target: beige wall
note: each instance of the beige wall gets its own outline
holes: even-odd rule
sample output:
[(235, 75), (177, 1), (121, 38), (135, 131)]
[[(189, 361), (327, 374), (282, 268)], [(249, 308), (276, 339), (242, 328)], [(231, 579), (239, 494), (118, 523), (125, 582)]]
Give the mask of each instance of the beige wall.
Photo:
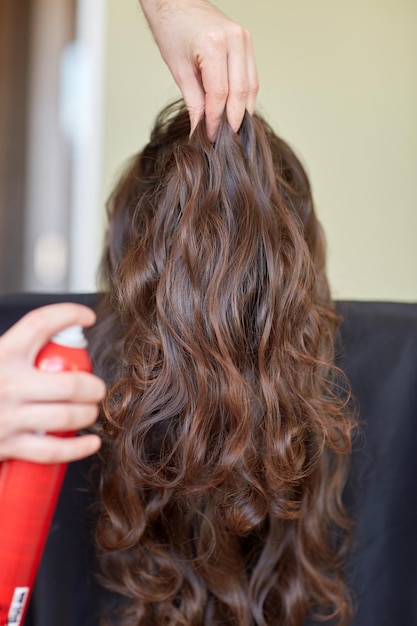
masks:
[[(417, 0), (300, 0), (296, 2), (233, 0), (218, 0), (217, 5), (231, 17), (249, 27), (253, 35), (261, 84), (258, 107), (281, 135), (288, 140), (302, 158), (311, 177), (318, 212), (326, 230), (329, 246), (329, 272), (335, 298), (417, 300)], [(156, 112), (166, 103), (177, 96), (178, 92), (157, 51), (135, 0), (107, 0), (107, 62), (103, 181), (107, 194), (124, 159), (142, 146), (146, 140)]]

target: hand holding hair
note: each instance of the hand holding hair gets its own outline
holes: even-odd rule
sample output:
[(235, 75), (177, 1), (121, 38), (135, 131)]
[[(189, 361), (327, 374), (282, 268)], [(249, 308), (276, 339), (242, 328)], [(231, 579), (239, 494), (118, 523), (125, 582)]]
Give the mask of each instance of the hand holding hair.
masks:
[(258, 87), (258, 79), (250, 32), (228, 18), (220, 11), (205, 0), (140, 0), (141, 4), (161, 53), (182, 93), (190, 116), (192, 132), (204, 113), (206, 121), (207, 134), (211, 140), (215, 140), (223, 112), (226, 108), (227, 118), (234, 131), (238, 131), (246, 109), (253, 114)]
[(82, 372), (64, 372), (57, 374), (38, 371), (33, 364), (37, 353), (53, 334), (66, 327), (76, 324), (91, 326), (95, 320), (95, 313), (85, 306), (69, 303), (46, 306), (35, 310), (26, 315), (0, 338), (0, 461), (10, 457), (39, 462), (65, 462), (80, 459), (96, 452), (100, 446), (100, 438), (93, 434), (67, 438), (62, 438), (46, 435), (39, 437), (37, 431), (68, 431), (86, 428), (93, 424), (98, 414), (98, 404), (105, 395), (105, 385), (98, 377)]

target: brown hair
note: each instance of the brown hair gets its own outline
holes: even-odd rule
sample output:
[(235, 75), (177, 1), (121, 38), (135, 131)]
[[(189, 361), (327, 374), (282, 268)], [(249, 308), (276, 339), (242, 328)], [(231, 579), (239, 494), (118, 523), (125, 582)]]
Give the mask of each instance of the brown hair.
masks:
[(333, 364), (333, 341), (338, 319), (330, 300), (325, 271), (324, 239), (313, 206), (308, 179), (298, 158), (258, 115), (246, 116), (237, 135), (224, 120), (214, 146), (207, 138), (203, 120), (190, 138), (187, 109), (179, 105), (168, 107), (158, 118), (149, 144), (132, 160), (108, 202), (109, 224), (102, 269), (105, 292), (95, 339), (98, 367), (109, 383), (101, 429), (104, 442), (101, 484), (101, 511), (97, 531), (103, 585), (127, 598), (126, 624), (158, 625), (300, 626), (310, 613), (347, 624), (350, 613), (349, 596), (344, 582), (341, 551), (349, 524), (341, 502), (353, 422), (346, 410), (346, 385)]

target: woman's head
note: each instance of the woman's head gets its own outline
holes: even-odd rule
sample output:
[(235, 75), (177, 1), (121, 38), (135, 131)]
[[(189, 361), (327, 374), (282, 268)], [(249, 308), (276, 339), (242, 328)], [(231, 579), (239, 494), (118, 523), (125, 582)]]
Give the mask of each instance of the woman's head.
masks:
[(170, 107), (160, 114), (148, 145), (131, 162), (109, 202), (109, 226), (102, 267), (105, 306), (100, 329), (101, 367), (110, 384), (103, 420), (106, 462), (102, 478), (102, 513), (97, 534), (102, 551), (102, 569), (106, 585), (131, 599), (132, 624), (300, 625), (310, 609), (346, 617), (349, 609), (331, 529), (347, 527), (340, 503), (351, 425), (334, 390), (333, 339), (337, 318), (329, 299), (322, 232), (314, 211), (308, 179), (297, 157), (260, 117), (247, 115), (237, 136), (224, 121), (214, 145), (207, 140), (203, 122), (189, 138), (188, 114), (184, 107)]
[[(163, 110), (156, 122), (150, 141), (141, 153), (132, 159), (109, 201), (109, 235), (107, 240), (109, 259), (115, 268), (125, 257), (126, 248), (139, 245), (147, 234), (142, 229), (152, 218), (157, 226), (157, 211), (163, 222), (155, 236), (163, 247), (169, 245), (173, 236), (187, 225), (194, 230), (196, 224), (206, 228), (214, 218), (214, 212), (220, 215), (222, 223), (244, 229), (245, 240), (250, 238), (253, 222), (260, 219), (265, 226), (269, 220), (279, 223), (287, 213), (292, 226), (297, 227), (302, 238), (306, 243), (323, 291), (320, 296), (328, 299), (328, 291), (326, 287), (324, 241), (320, 225), (315, 215), (309, 181), (301, 163), (289, 146), (258, 116), (247, 116), (237, 136), (224, 121), (215, 145), (209, 143), (202, 123), (190, 139), (189, 117), (186, 108), (176, 104)], [(224, 227), (217, 231), (219, 245), (209, 251), (214, 256), (225, 232)], [(265, 214), (258, 217), (259, 207), (263, 208)], [(209, 236), (207, 247), (213, 242)]]

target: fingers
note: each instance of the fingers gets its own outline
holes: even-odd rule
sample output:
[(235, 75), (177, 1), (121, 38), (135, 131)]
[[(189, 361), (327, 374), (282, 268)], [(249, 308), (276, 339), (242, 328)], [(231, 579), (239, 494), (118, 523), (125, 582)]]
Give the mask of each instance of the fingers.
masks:
[(182, 92), (183, 98), (188, 110), (190, 118), (190, 134), (193, 133), (197, 125), (203, 116), (205, 105), (205, 93), (197, 73), (187, 72), (178, 83)]
[(104, 397), (106, 390), (104, 382), (94, 375), (83, 372), (70, 372), (50, 373), (28, 368), (20, 372), (15, 370), (5, 371), (0, 371), (0, 406), (7, 403), (13, 405), (23, 402), (64, 402), (87, 403), (99, 403)]
[(30, 433), (20, 433), (10, 437), (4, 441), (0, 441), (0, 461), (7, 458), (23, 459), (34, 462), (49, 463), (65, 463), (71, 461), (82, 459), (95, 453), (100, 449), (101, 442), (100, 438), (96, 435), (90, 434), (77, 437), (62, 438), (48, 435), (41, 435)]
[(26, 315), (2, 336), (0, 343), (0, 362), (22, 360), (28, 363), (32, 363), (40, 349), (49, 339), (52, 335), (66, 327), (77, 324), (87, 327), (95, 323), (95, 313), (86, 306), (73, 303), (61, 303), (46, 306), (32, 311)]
[(71, 432), (90, 427), (95, 421), (99, 412), (98, 404), (105, 395), (105, 386), (102, 380), (93, 375), (81, 372), (53, 374), (28, 369), (24, 374), (19, 376), (15, 371), (0, 374), (0, 460), (7, 458), (17, 458), (40, 462), (65, 462), (82, 458), (96, 452), (100, 446), (100, 438), (95, 435), (69, 438), (64, 440), (46, 435), (38, 435), (32, 431)]
[(204, 112), (209, 140), (214, 141), (225, 109), (227, 118), (235, 132), (239, 129), (246, 109), (253, 114), (258, 86), (258, 80), (250, 33), (245, 29), (231, 20), (210, 3), (202, 0), (157, 0), (140, 0), (141, 4), (161, 53), (180, 89), (190, 114), (191, 130), (193, 131)]
[(211, 141), (215, 140), (229, 94), (229, 83), (227, 57), (227, 42), (224, 37), (224, 33), (210, 33), (202, 45), (202, 51), (199, 61), (199, 69), (205, 96), (204, 110), (208, 137)]
[(230, 28), (226, 39), (223, 33), (212, 33), (205, 43), (205, 48), (200, 61), (201, 79), (205, 94), (205, 102), (204, 107), (208, 137), (213, 141), (216, 136), (225, 108), (228, 121), (235, 132), (239, 130), (246, 110), (253, 114), (258, 88), (258, 78), (250, 33), (234, 23)]
[(95, 320), (95, 313), (85, 306), (69, 303), (41, 307), (26, 315), (0, 339), (0, 459), (15, 458), (41, 462), (65, 462), (82, 458), (96, 452), (100, 446), (100, 439), (95, 435), (85, 435), (78, 437), (61, 438), (48, 435), (37, 435), (35, 431), (62, 432), (71, 432), (91, 426), (97, 418), (98, 405), (106, 393), (105, 383), (93, 374), (82, 372), (69, 372), (51, 373), (38, 371), (33, 365), (36, 355), (49, 338), (60, 329), (76, 324), (89, 327)]
[(98, 406), (94, 404), (52, 403), (28, 403), (3, 411), (0, 423), (0, 441), (7, 437), (11, 437), (18, 433), (51, 432), (74, 432), (92, 426), (96, 420), (98, 415)]
[(226, 106), (226, 114), (229, 122), (235, 132), (239, 130), (241, 124), (246, 110), (249, 91), (248, 73), (247, 72), (248, 67), (246, 57), (246, 36), (238, 36), (234, 42), (234, 47), (231, 51), (228, 57), (229, 91)]
[(259, 89), (259, 79), (255, 59), (251, 35), (247, 30), (246, 33), (246, 48), (247, 70), (248, 91), (247, 95), (246, 108), (250, 115), (254, 114), (257, 96)]

